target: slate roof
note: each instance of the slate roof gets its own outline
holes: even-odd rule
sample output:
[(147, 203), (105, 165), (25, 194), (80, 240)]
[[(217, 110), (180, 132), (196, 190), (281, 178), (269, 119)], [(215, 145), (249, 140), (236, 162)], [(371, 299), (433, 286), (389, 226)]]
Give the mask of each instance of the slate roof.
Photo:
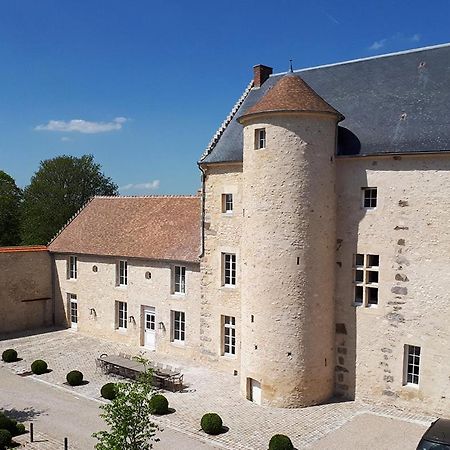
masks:
[[(345, 120), (340, 123), (338, 135), (338, 155), (361, 155), (366, 156), (380, 154), (422, 152), (437, 152), (450, 151), (450, 43), (410, 51), (296, 71), (325, 101), (345, 116)], [(200, 163), (242, 162), (242, 126), (235, 120), (255, 105), (283, 74), (277, 74), (271, 76), (261, 87), (251, 89), (242, 101), (228, 124), (207, 149), (201, 159)]]
[(63, 253), (131, 257), (150, 259), (195, 262), (199, 262), (200, 244), (201, 199), (197, 196), (149, 196), (147, 197), (94, 197), (66, 226), (52, 241), (48, 246), (49, 251), (56, 253)]

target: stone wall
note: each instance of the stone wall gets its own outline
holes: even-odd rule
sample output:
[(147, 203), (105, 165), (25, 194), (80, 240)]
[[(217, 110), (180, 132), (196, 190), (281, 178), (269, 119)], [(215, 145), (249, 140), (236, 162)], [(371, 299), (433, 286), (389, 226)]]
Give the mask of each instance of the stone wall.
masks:
[(19, 247), (15, 248), (0, 248), (0, 333), (6, 333), (34, 329), (49, 326), (53, 323), (52, 315), (53, 311), (51, 271), (51, 258), (46, 248)]

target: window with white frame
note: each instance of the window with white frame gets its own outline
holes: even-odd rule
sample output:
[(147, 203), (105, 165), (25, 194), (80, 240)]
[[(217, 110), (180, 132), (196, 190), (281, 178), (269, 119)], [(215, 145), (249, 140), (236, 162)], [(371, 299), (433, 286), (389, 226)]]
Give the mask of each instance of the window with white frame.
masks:
[(185, 294), (186, 290), (186, 267), (182, 266), (174, 266), (174, 277), (173, 292), (177, 294)]
[(77, 327), (78, 319), (78, 312), (77, 295), (75, 294), (69, 293), (68, 296), (69, 307), (70, 321), (72, 328), (76, 328)]
[(118, 301), (116, 303), (116, 316), (117, 318), (116, 323), (116, 327), (119, 329), (127, 329), (127, 323), (128, 319), (127, 310), (127, 303)]
[(418, 386), (419, 382), (420, 362), (421, 348), (418, 346), (409, 345), (405, 345), (404, 356), (404, 386), (409, 384)]
[(376, 208), (377, 204), (377, 188), (375, 187), (366, 187), (362, 188), (362, 199), (363, 207), (369, 209), (371, 209)]
[(75, 256), (70, 256), (69, 259), (69, 263), (68, 278), (71, 279), (77, 279), (77, 257)]
[(354, 288), (353, 302), (355, 306), (376, 307), (378, 304), (378, 292), (379, 270), (379, 255), (367, 254), (355, 254), (353, 264), (353, 290)]
[(233, 194), (229, 193), (230, 194), (222, 194), (222, 212), (225, 213), (232, 213), (233, 211)]
[(222, 316), (223, 332), (223, 355), (228, 356), (234, 356), (236, 353), (236, 328), (235, 317), (229, 316)]
[(222, 282), (223, 286), (234, 287), (236, 284), (236, 255), (229, 253), (222, 253), (222, 264), (223, 268), (222, 273)]
[(121, 260), (119, 261), (118, 274), (118, 285), (121, 286), (126, 286), (128, 283), (128, 265), (126, 260)]
[(260, 128), (262, 129), (256, 129), (255, 132), (255, 149), (262, 149), (266, 147), (266, 132), (265, 128)]
[(185, 343), (185, 313), (180, 311), (171, 311), (172, 321), (172, 341), (178, 343)]

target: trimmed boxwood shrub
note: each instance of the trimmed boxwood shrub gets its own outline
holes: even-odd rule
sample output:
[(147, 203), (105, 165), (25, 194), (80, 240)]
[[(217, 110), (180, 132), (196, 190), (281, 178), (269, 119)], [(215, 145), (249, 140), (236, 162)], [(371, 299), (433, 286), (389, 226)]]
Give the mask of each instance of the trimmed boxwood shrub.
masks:
[(2, 359), (3, 361), (8, 363), (17, 361), (17, 357), (18, 355), (16, 350), (12, 349), (8, 349), (2, 352)]
[(111, 400), (115, 399), (117, 394), (116, 391), (116, 384), (114, 383), (106, 383), (108, 384), (103, 385), (101, 389), (101, 396), (106, 399)]
[(292, 450), (295, 448), (294, 447), (289, 437), (285, 435), (280, 434), (276, 434), (270, 439), (269, 446), (269, 450)]
[(216, 435), (222, 432), (222, 427), (223, 423), (221, 418), (218, 414), (214, 413), (207, 413), (202, 416), (201, 422), (201, 426), (202, 430), (211, 435)]
[(17, 423), (16, 426), (16, 436), (19, 435), (24, 434), (26, 431), (25, 425), (22, 423)]
[(12, 434), (15, 432), (16, 428), (16, 422), (9, 418), (3, 414), (1, 415), (0, 416), (0, 429), (3, 429), (8, 431)]
[(0, 450), (3, 450), (10, 446), (12, 439), (12, 435), (9, 431), (4, 429), (0, 429)]
[(83, 380), (83, 373), (77, 370), (73, 370), (66, 375), (66, 379), (68, 383), (72, 386), (78, 386), (82, 384)]
[(169, 412), (168, 405), (168, 401), (166, 397), (160, 394), (153, 395), (150, 401), (150, 405), (152, 414), (163, 415), (168, 413)]
[(42, 360), (37, 360), (33, 362), (31, 366), (31, 369), (34, 374), (39, 375), (46, 373), (48, 369), (48, 366), (46, 362)]

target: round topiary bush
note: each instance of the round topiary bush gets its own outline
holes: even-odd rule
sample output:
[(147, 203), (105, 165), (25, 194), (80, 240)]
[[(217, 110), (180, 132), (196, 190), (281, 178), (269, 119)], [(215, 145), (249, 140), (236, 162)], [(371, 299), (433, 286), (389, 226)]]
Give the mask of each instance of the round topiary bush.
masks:
[(12, 438), (12, 436), (10, 432), (9, 431), (4, 429), (0, 429), (0, 450), (6, 449), (6, 448), (10, 446)]
[(16, 351), (13, 349), (8, 349), (2, 352), (2, 359), (3, 361), (8, 363), (17, 361), (17, 355), (18, 357), (17, 351)]
[(16, 426), (16, 436), (20, 435), (25, 433), (26, 431), (25, 425), (22, 423), (17, 423)]
[(201, 422), (201, 426), (202, 430), (208, 434), (215, 435), (221, 433), (223, 423), (221, 418), (218, 414), (214, 413), (207, 413), (202, 416)]
[(13, 435), (16, 430), (16, 421), (12, 420), (3, 414), (1, 415), (0, 416), (0, 429), (6, 430), (10, 432)]
[(111, 400), (115, 399), (117, 394), (116, 389), (116, 384), (114, 383), (108, 383), (104, 385), (103, 385), (101, 389), (101, 396), (106, 399)]
[(276, 434), (270, 439), (269, 446), (269, 450), (292, 450), (295, 448), (294, 447), (289, 437), (285, 435), (280, 434)]
[(33, 362), (31, 366), (31, 369), (34, 374), (39, 375), (46, 373), (48, 369), (48, 366), (46, 362), (42, 360), (37, 360)]
[(68, 383), (72, 386), (78, 386), (82, 384), (83, 380), (83, 376), (82, 372), (75, 370), (73, 370), (66, 375), (66, 379)]
[(157, 394), (151, 397), (150, 404), (152, 414), (163, 415), (168, 413), (169, 412), (168, 405), (168, 401), (165, 396), (164, 396), (160, 394)]

